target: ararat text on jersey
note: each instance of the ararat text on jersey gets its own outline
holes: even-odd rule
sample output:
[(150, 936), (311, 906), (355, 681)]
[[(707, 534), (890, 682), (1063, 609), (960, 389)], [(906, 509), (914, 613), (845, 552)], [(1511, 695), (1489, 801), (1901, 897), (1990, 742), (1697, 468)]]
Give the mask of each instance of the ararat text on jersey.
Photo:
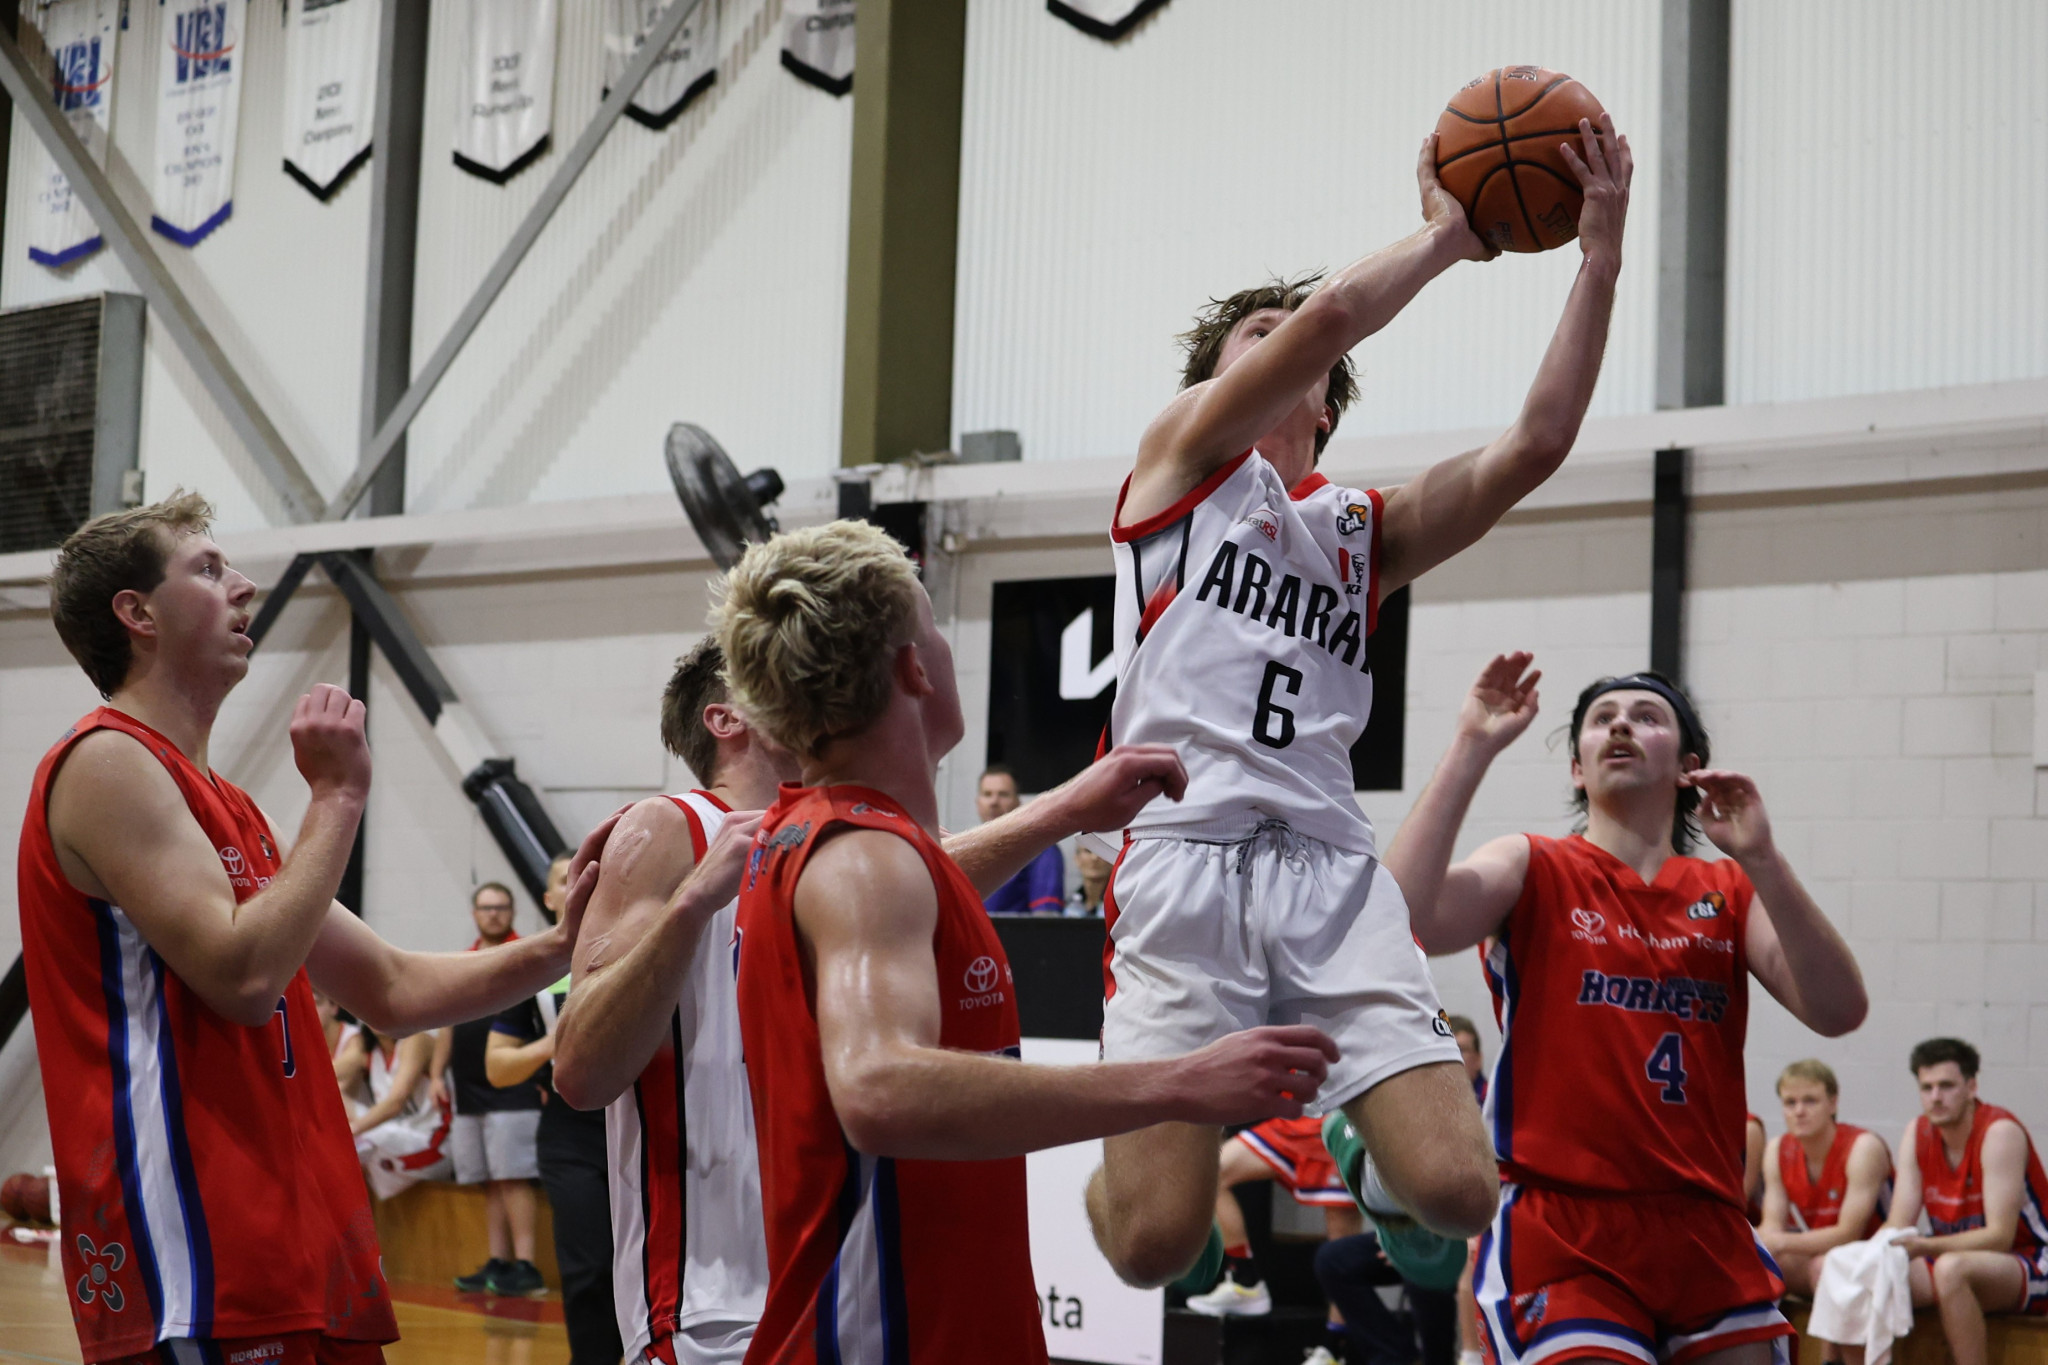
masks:
[(1301, 600), (1303, 582), (1297, 574), (1285, 574), (1273, 589), (1273, 567), (1252, 550), (1245, 550), (1240, 573), (1238, 544), (1229, 540), (1222, 541), (1198, 591), (1197, 602), (1207, 602), (1215, 594), (1214, 606), (1243, 615), (1287, 636), (1311, 640), (1347, 664), (1369, 673), (1360, 612), (1348, 609), (1332, 630), (1331, 617), (1342, 597), (1338, 590), (1322, 583), (1311, 583), (1305, 609)]

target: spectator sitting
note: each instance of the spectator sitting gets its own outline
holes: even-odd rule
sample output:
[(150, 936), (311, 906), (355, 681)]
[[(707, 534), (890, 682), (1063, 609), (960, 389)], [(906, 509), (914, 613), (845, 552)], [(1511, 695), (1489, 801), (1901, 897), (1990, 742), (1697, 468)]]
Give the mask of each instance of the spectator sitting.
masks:
[[(540, 1089), (529, 1083), (501, 1090), (491, 1085), (485, 1067), (485, 1051), (495, 1018), (487, 1017), (439, 1031), (430, 1074), (437, 1084), (452, 1076), (453, 1120), (448, 1144), (457, 1183), (485, 1185), (489, 1258), (477, 1271), (455, 1278), (457, 1291), (532, 1296), (546, 1292), (544, 1282), (534, 1262), (536, 1202), (531, 1182), (538, 1177), (536, 1145), (542, 1099)], [(493, 882), (480, 886), (473, 895), (471, 908), (478, 935), (470, 951), (483, 951), (515, 941), (513, 896), (505, 885)]]
[[(984, 900), (985, 908), (990, 915), (1060, 913), (1064, 903), (1065, 865), (1058, 846), (1050, 846)], [(1015, 776), (1005, 765), (991, 765), (980, 777), (976, 800), (979, 823), (986, 823), (1014, 810), (1021, 804)]]
[[(1954, 1038), (1934, 1038), (1914, 1046), (1909, 1058), (1923, 1112), (1904, 1130), (1897, 1153), (1896, 1183), (1885, 1227), (1906, 1233), (1892, 1243), (1906, 1253), (1912, 1302), (1917, 1308), (1937, 1304), (1953, 1365), (1987, 1365), (1986, 1313), (2048, 1314), (2048, 1243), (2039, 1227), (2043, 1209), (2048, 1207), (2048, 1176), (2025, 1128), (2012, 1113), (1980, 1101), (1977, 1094), (1978, 1052), (1970, 1044)], [(1844, 1342), (1840, 1352), (1849, 1365), (1863, 1365), (1863, 1346)], [(1924, 1208), (1932, 1235), (1914, 1235)]]
[(1790, 1063), (1776, 1082), (1788, 1130), (1769, 1145), (1763, 1164), (1766, 1183), (1759, 1239), (1777, 1262), (1788, 1291), (1811, 1296), (1824, 1255), (1830, 1248), (1874, 1235), (1883, 1222), (1885, 1195), (1893, 1175), (1890, 1154), (1879, 1135), (1836, 1121), (1838, 1081), (1830, 1066), (1812, 1059)]
[(453, 1167), (444, 1150), (449, 1131), (450, 1116), (445, 1102), (435, 1102), (427, 1075), (434, 1044), (434, 1034), (416, 1034), (401, 1040), (383, 1037), (358, 1028), (341, 1043), (335, 1071), (345, 1093), (367, 1093), (370, 1103), (350, 1113), (350, 1128), (372, 1192), (379, 1200), (388, 1199), (422, 1179), (447, 1179)]
[[(1100, 916), (1104, 914), (1105, 897), (1113, 868), (1112, 864), (1089, 848), (1076, 845), (1076, 863), (1081, 885), (1066, 899), (1065, 914), (1072, 917)], [(1057, 853), (1056, 848), (1047, 851)]]

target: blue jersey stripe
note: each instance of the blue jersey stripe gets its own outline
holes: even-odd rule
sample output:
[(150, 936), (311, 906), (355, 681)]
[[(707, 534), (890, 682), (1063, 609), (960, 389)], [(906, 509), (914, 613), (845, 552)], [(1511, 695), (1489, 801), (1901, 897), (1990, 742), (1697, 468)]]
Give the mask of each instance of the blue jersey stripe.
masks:
[(215, 1285), (209, 1229), (192, 1161), (183, 1118), (182, 1095), (164, 988), (164, 965), (153, 949), (144, 949), (156, 982), (159, 1025), (157, 1049), (175, 1180), (193, 1274), (192, 1334), (205, 1339), (213, 1335)]
[(133, 1251), (149, 1298), (153, 1323), (160, 1332), (165, 1322), (164, 1293), (142, 1191), (135, 1123), (130, 1094), (132, 1080), (128, 1049), (128, 1003), (125, 996), (118, 926), (114, 922), (111, 907), (104, 901), (89, 898), (100, 948), (101, 970), (108, 1022), (107, 1045), (111, 1072), (115, 1146), (127, 1219), (135, 1244)]

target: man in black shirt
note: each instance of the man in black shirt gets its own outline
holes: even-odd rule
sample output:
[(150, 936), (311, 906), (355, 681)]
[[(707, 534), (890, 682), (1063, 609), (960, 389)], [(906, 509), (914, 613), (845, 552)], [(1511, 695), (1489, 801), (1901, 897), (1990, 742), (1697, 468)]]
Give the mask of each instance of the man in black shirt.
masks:
[[(476, 1271), (454, 1279), (458, 1291), (530, 1296), (546, 1293), (544, 1282), (533, 1262), (536, 1208), (531, 1181), (537, 1177), (536, 1140), (542, 1097), (539, 1087), (525, 1083), (502, 1090), (492, 1085), (486, 1073), (484, 1055), (494, 1019), (487, 1017), (440, 1031), (430, 1075), (450, 1093), (455, 1111), (447, 1144), (458, 1183), (485, 1185), (490, 1259)], [(501, 883), (489, 882), (476, 888), (471, 908), (478, 936), (470, 951), (485, 951), (515, 940), (513, 893)]]
[[(617, 1365), (622, 1353), (612, 1282), (612, 1228), (610, 1216), (605, 1110), (578, 1111), (563, 1102), (553, 1087), (554, 1026), (570, 987), (567, 977), (539, 994), (504, 1011), (495, 1019), (485, 1052), (486, 1069), (493, 1084), (525, 1088), (538, 1084), (544, 1093), (537, 1144), (539, 1174), (553, 1210), (554, 1237), (572, 1365)], [(569, 855), (562, 855), (550, 869), (544, 908), (553, 915), (565, 901)]]

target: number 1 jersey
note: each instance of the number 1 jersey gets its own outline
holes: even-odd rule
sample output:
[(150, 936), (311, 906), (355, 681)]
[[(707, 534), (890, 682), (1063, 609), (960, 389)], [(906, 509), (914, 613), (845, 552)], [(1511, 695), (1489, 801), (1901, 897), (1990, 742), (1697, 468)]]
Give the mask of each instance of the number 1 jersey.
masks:
[(1521, 895), (1484, 960), (1502, 1036), (1485, 1111), (1505, 1176), (1517, 1183), (1608, 1194), (1694, 1193), (1743, 1208), (1744, 1137), (1747, 1118), (1743, 1067), (1748, 975), (1744, 940), (1754, 889), (1737, 863), (1673, 856), (1647, 885), (1630, 867), (1577, 834), (1561, 841), (1530, 835), (1529, 864)]
[(1350, 852), (1374, 854), (1372, 829), (1356, 806), (1349, 750), (1365, 727), (1373, 699), (1366, 641), (1377, 620), (1381, 495), (1338, 487), (1316, 473), (1289, 491), (1265, 457), (1247, 450), (1166, 510), (1137, 523), (1123, 524), (1121, 494), (1112, 527), (1116, 566), (1115, 636), (1118, 682), (1106, 743), (1166, 743), (1177, 747), (1190, 777), (1184, 801), (1155, 800), (1130, 827), (1198, 827), (1227, 837), (1248, 833), (1263, 819), (1281, 819), (1299, 832)]

